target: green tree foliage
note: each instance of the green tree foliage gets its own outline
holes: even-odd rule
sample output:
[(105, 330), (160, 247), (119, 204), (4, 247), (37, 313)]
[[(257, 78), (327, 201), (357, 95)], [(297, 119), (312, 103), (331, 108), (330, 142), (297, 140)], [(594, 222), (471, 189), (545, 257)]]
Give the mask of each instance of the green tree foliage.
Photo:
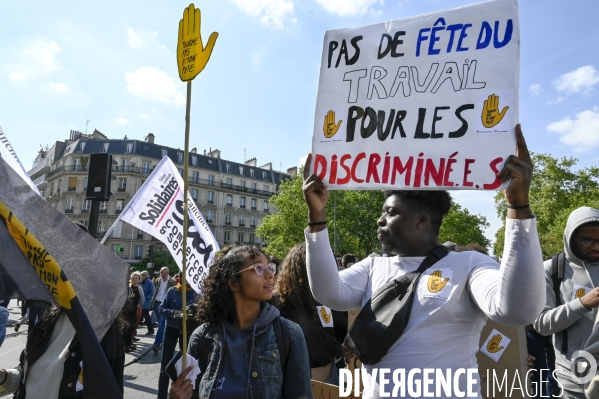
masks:
[(444, 219), (442, 226), (439, 233), (439, 239), (440, 243), (450, 241), (462, 246), (472, 243), (477, 243), (484, 247), (490, 246), (490, 242), (485, 236), (483, 230), (489, 226), (489, 224), (484, 216), (472, 214), (466, 209), (452, 200), (452, 206), (449, 212)]
[[(333, 222), (336, 215), (337, 254), (353, 253), (363, 258), (371, 253), (380, 251), (376, 230), (384, 200), (383, 192), (379, 190), (357, 190), (355, 191), (332, 191), (326, 210), (331, 246), (334, 247), (335, 230)], [(304, 240), (304, 230), (306, 226), (308, 210), (302, 195), (302, 177), (301, 173), (282, 183), (279, 192), (269, 200), (277, 210), (276, 214), (266, 216), (256, 233), (267, 241), (266, 251), (282, 259), (293, 245)], [(484, 246), (490, 245), (483, 233), (483, 229), (489, 225), (482, 215), (473, 215), (459, 205), (454, 203), (443, 224), (440, 234), (440, 242), (453, 241), (460, 245), (476, 242)]]
[[(589, 206), (599, 209), (599, 168), (593, 167), (575, 170), (577, 159), (564, 157), (559, 159), (547, 154), (534, 154), (532, 158), (534, 169), (530, 192), (530, 206), (537, 219), (537, 226), (544, 258), (547, 258), (563, 250), (563, 233), (568, 217), (572, 211), (582, 206)], [(497, 213), (499, 217), (505, 220), (507, 212), (506, 202), (502, 193), (498, 193), (495, 198)], [(504, 244), (505, 221), (504, 226), (497, 231), (494, 252), (498, 256), (502, 255)]]
[[(174, 276), (175, 274), (180, 273), (180, 270), (174, 259), (168, 250), (157, 247), (154, 254), (153, 259), (154, 267), (153, 271), (160, 271), (161, 268), (165, 266), (169, 268), (169, 272), (170, 276)], [(137, 269), (142, 270), (147, 270), (146, 266), (150, 261), (148, 256), (145, 256), (139, 263), (142, 267), (137, 267)]]

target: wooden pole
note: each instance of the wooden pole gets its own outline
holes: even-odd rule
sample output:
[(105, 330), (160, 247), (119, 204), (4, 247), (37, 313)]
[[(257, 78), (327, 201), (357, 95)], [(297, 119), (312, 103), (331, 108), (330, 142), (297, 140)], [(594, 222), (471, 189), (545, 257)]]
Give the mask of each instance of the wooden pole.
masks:
[(187, 97), (185, 123), (184, 167), (184, 171), (183, 175), (184, 185), (183, 193), (184, 195), (183, 208), (184, 224), (183, 228), (182, 255), (182, 272), (180, 280), (182, 287), (181, 291), (182, 295), (182, 310), (183, 314), (182, 327), (182, 340), (183, 350), (182, 365), (184, 371), (187, 366), (186, 362), (187, 346), (187, 325), (186, 296), (187, 286), (186, 282), (187, 260), (187, 241), (189, 220), (188, 209), (188, 184), (189, 180), (188, 176), (189, 172), (188, 168), (189, 160), (189, 141), (190, 119), (191, 88), (192, 82), (190, 79), (187, 83)]

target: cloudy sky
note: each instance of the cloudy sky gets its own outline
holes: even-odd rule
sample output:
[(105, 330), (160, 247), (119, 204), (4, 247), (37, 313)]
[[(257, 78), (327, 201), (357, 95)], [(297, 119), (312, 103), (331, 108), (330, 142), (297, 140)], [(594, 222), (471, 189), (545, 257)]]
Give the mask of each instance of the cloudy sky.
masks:
[[(147, 133), (154, 132), (157, 142), (183, 148), (185, 85), (178, 79), (175, 53), (178, 22), (188, 2), (171, 0), (80, 2), (54, 0), (50, 2), (14, 1), (3, 4), (3, 22), (0, 26), (0, 124), (27, 169), (41, 146), (66, 139), (71, 129), (83, 131), (97, 129), (111, 138), (143, 139)], [(209, 64), (193, 85), (191, 146), (200, 149), (219, 148), (224, 159), (238, 161), (257, 156), (259, 165), (271, 161), (276, 169), (294, 166), (310, 150), (322, 41), (326, 30), (377, 23), (469, 4), (467, 0), (223, 0), (195, 2), (202, 11), (202, 34), (206, 39), (213, 30), (221, 33)], [(599, 1), (526, 0), (521, 2), (521, 71), (520, 114), (524, 132), (531, 150), (558, 156), (575, 156), (581, 166), (597, 165), (599, 142), (599, 31), (596, 25)], [(456, 200), (473, 212), (485, 215), (493, 225), (486, 234), (491, 238), (501, 223), (495, 215), (491, 193), (454, 192)]]

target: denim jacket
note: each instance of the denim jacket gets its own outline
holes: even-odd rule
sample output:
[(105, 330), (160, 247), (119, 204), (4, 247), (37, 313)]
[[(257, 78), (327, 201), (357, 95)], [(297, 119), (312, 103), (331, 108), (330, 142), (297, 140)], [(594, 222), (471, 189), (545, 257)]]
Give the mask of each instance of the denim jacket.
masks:
[[(166, 317), (166, 326), (178, 328), (181, 319), (177, 320), (174, 316), (174, 311), (178, 310), (182, 311), (182, 292), (174, 287), (171, 287), (167, 292), (163, 300), (158, 309), (158, 314)], [(186, 305), (188, 306), (194, 302), (197, 295), (194, 290), (187, 290), (186, 295)]]
[[(276, 339), (275, 330), (272, 322), (260, 329), (256, 330), (254, 348), (252, 348), (252, 337), (248, 338), (246, 348), (246, 364), (249, 364), (250, 392), (249, 397), (253, 399), (271, 399), (282, 398), (289, 399), (312, 398), (312, 393), (307, 348), (302, 331), (298, 325), (281, 317), (283, 332), (289, 334), (291, 347), (284, 372), (281, 365), (279, 348)], [(196, 387), (192, 398), (210, 399), (216, 381), (219, 374), (224, 344), (224, 325), (210, 327), (206, 324), (202, 324), (191, 336), (187, 352), (196, 359), (201, 359), (201, 338), (207, 328), (206, 338), (212, 341), (212, 351), (209, 357), (208, 365), (200, 381), (196, 380)], [(285, 380), (285, 392), (280, 391)]]

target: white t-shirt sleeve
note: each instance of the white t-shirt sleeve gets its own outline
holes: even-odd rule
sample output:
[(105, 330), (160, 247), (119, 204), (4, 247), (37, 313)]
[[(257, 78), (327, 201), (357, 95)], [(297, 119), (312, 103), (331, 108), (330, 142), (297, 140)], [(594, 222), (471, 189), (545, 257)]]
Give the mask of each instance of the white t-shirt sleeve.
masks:
[(479, 262), (471, 271), (468, 282), (470, 293), (481, 310), (490, 318), (497, 323), (508, 326), (521, 326), (529, 324), (537, 318), (544, 308), (544, 302), (545, 280), (542, 255), (536, 227), (536, 219), (506, 219), (505, 243), (502, 261), (500, 266), (495, 262)]
[(366, 293), (369, 280), (369, 271), (370, 259), (366, 259), (341, 272), (338, 271), (335, 257), (330, 247), (328, 229), (315, 233), (305, 232), (306, 242), (306, 256), (308, 276), (310, 287), (315, 299), (324, 305), (338, 311), (349, 311), (362, 306), (362, 301)]

